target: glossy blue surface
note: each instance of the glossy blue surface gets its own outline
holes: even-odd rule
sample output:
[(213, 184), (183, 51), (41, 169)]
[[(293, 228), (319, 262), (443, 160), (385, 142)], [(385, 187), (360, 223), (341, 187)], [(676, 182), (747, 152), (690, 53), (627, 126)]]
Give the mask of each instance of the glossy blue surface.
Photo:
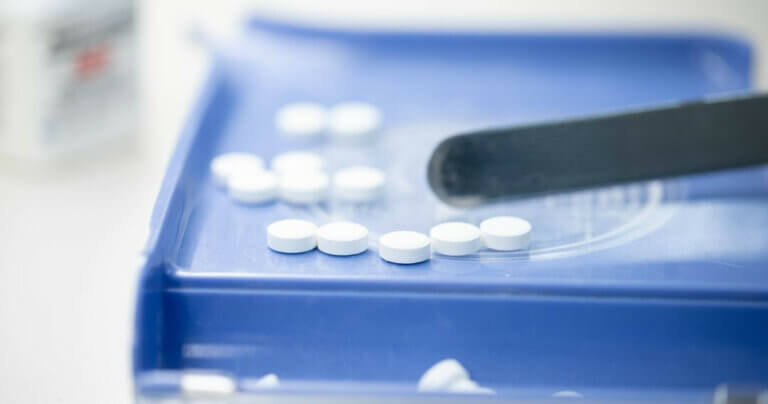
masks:
[[(635, 397), (654, 390), (687, 391), (694, 402), (720, 382), (768, 382), (768, 170), (764, 167), (596, 190), (457, 212), (440, 205), (425, 186), (424, 164), (432, 146), (442, 137), (470, 128), (559, 118), (749, 89), (751, 50), (740, 41), (705, 35), (515, 35), (346, 32), (289, 26), (255, 19), (247, 37), (218, 53), (218, 60), (171, 163), (155, 209), (139, 298), (135, 358), (135, 372), (197, 368), (224, 370), (242, 379), (275, 372), (290, 386), (352, 386), (343, 391), (373, 391), (382, 383), (398, 393), (412, 393), (420, 373), (445, 356), (460, 359), (480, 383), (495, 388), (501, 397), (523, 389), (617, 391)], [(349, 206), (331, 202), (307, 209), (278, 203), (256, 208), (233, 204), (208, 176), (210, 158), (226, 151), (252, 151), (268, 159), (278, 152), (297, 148), (274, 133), (273, 112), (286, 102), (310, 100), (329, 104), (359, 98), (381, 107), (386, 124), (375, 143), (344, 147), (327, 140), (303, 147), (326, 155), (331, 169), (362, 162), (384, 168), (391, 181), (385, 199), (369, 207)], [(513, 253), (484, 252), (460, 260), (437, 256), (422, 265), (402, 266), (381, 262), (374, 249), (355, 257), (331, 257), (316, 251), (298, 255), (277, 254), (266, 248), (264, 227), (273, 220), (298, 216), (321, 222), (340, 217), (361, 221), (375, 234), (397, 229), (425, 230), (448, 217), (472, 221), (503, 212), (527, 217), (535, 227), (530, 251)]]

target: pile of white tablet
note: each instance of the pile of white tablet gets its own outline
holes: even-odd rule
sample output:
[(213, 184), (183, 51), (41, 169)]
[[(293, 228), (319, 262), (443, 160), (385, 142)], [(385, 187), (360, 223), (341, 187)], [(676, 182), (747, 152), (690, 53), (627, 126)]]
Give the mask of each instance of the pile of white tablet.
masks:
[[(235, 202), (252, 205), (266, 204), (278, 200), (291, 204), (308, 205), (320, 203), (330, 198), (351, 203), (370, 203), (382, 197), (386, 183), (386, 174), (378, 168), (363, 166), (352, 166), (337, 170), (331, 177), (326, 171), (326, 163), (320, 155), (307, 151), (292, 151), (273, 156), (268, 169), (263, 159), (255, 154), (239, 152), (221, 154), (213, 159), (210, 167), (214, 183), (227, 190), (229, 197)], [(393, 231), (380, 236), (378, 242), (379, 256), (386, 261), (399, 264), (414, 264), (429, 260), (433, 253), (450, 256), (462, 256), (474, 254), (483, 248), (502, 251), (520, 250), (528, 248), (531, 225), (525, 220), (509, 216), (500, 216), (484, 220), (479, 227), (469, 223), (453, 222), (438, 224), (431, 229), (429, 235), (412, 231)], [(375, 106), (361, 102), (349, 102), (337, 104), (329, 108), (317, 103), (300, 102), (283, 106), (275, 113), (275, 126), (280, 134), (293, 140), (309, 140), (328, 132), (335, 140), (356, 141), (366, 139), (381, 126), (381, 114)], [(267, 240), (269, 248), (280, 253), (302, 253), (317, 249), (327, 254), (338, 256), (356, 255), (365, 252), (369, 245), (369, 232), (362, 224), (348, 222), (332, 222), (319, 227), (305, 220), (289, 219), (275, 222), (267, 226)]]
[[(395, 231), (384, 234), (378, 240), (379, 256), (386, 261), (399, 264), (415, 264), (429, 260), (433, 253), (451, 256), (461, 256), (473, 254), (485, 247), (493, 250), (508, 251), (524, 249), (528, 247), (532, 227), (529, 222), (516, 217), (500, 216), (484, 220), (479, 227), (463, 222), (450, 222), (437, 225), (432, 228), (429, 236), (422, 233), (411, 231)], [(272, 250), (283, 253), (301, 253), (310, 251), (316, 248), (329, 255), (344, 256), (360, 254), (369, 249), (368, 230), (361, 224), (350, 222), (332, 222), (319, 227), (308, 221), (296, 219), (287, 219), (274, 222), (267, 227), (267, 244)]]
[(305, 102), (290, 103), (279, 108), (275, 115), (275, 126), (278, 132), (285, 138), (291, 141), (307, 141), (316, 139), (327, 133), (333, 140), (354, 143), (367, 140), (381, 125), (382, 120), (380, 111), (375, 106), (368, 103), (357, 101), (337, 103), (329, 108), (319, 103)]
[(386, 175), (381, 169), (365, 166), (351, 166), (336, 171), (332, 177), (326, 173), (324, 160), (317, 153), (304, 151), (294, 151), (276, 155), (271, 161), (270, 169), (266, 168), (263, 159), (253, 154), (239, 152), (222, 154), (213, 159), (211, 165), (212, 176), (216, 184), (227, 189), (231, 199), (236, 202), (246, 204), (263, 204), (279, 200), (294, 204), (315, 204), (332, 197), (338, 200), (360, 203), (373, 202), (382, 196), (386, 182)]

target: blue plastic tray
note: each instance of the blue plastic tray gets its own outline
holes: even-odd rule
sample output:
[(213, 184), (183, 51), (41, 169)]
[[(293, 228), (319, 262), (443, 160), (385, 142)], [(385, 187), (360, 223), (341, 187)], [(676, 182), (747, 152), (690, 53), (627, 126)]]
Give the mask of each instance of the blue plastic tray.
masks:
[[(272, 372), (281, 376), (282, 392), (318, 392), (415, 394), (416, 380), (432, 363), (451, 356), (460, 360), (479, 383), (497, 390), (496, 398), (545, 398), (560, 390), (576, 390), (590, 398), (635, 398), (705, 401), (718, 383), (768, 383), (768, 170), (764, 167), (594, 190), (461, 211), (441, 205), (426, 188), (425, 164), (431, 149), (441, 138), (469, 128), (552, 119), (750, 89), (751, 59), (750, 47), (738, 40), (711, 35), (402, 33), (334, 31), (253, 20), (247, 37), (218, 53), (217, 61), (171, 162), (153, 216), (137, 309), (135, 365), (139, 393), (152, 390), (147, 373), (195, 368), (223, 371), (242, 381)], [(275, 220), (296, 216), (322, 223), (339, 217), (364, 223), (376, 235), (399, 228), (422, 231), (443, 220), (457, 219), (475, 222), (500, 213), (528, 218), (535, 227), (530, 251), (510, 253), (484, 251), (467, 258), (435, 257), (426, 263), (404, 267), (379, 260), (374, 237), (370, 251), (355, 257), (333, 257), (317, 252), (295, 255), (277, 254), (266, 247), (265, 226)], [(390, 179), (386, 197), (376, 205), (352, 206), (334, 202), (303, 208), (279, 203), (262, 208), (235, 205), (212, 183), (208, 170), (211, 158), (226, 151), (251, 151), (269, 159), (277, 153), (298, 148), (311, 149), (326, 156), (332, 169), (361, 162), (385, 168)], [(380, 106), (386, 125), (370, 145), (343, 146), (329, 140), (303, 146), (288, 143), (275, 132), (272, 119), (277, 108), (290, 101), (314, 101), (329, 104), (360, 99)]]

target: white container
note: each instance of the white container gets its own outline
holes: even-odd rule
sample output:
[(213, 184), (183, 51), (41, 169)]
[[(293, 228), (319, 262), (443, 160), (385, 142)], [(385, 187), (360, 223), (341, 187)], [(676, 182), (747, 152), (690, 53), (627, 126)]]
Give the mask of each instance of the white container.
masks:
[(3, 160), (10, 158), (26, 161), (43, 161), (85, 150), (136, 133), (136, 86), (134, 36), (134, 9), (132, 0), (92, 1), (82, 0), (4, 0), (0, 2), (0, 154)]

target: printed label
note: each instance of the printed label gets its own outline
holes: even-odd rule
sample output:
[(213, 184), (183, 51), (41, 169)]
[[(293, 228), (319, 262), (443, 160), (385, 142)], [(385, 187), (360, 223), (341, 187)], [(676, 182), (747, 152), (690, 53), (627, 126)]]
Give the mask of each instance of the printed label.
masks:
[(43, 119), (43, 144), (50, 146), (87, 142), (86, 137), (106, 137), (132, 130), (135, 111), (135, 56), (133, 30), (133, 13), (131, 9), (123, 9), (107, 15), (82, 21), (57, 22), (48, 29), (48, 58), (49, 90), (42, 110), (47, 112)]

